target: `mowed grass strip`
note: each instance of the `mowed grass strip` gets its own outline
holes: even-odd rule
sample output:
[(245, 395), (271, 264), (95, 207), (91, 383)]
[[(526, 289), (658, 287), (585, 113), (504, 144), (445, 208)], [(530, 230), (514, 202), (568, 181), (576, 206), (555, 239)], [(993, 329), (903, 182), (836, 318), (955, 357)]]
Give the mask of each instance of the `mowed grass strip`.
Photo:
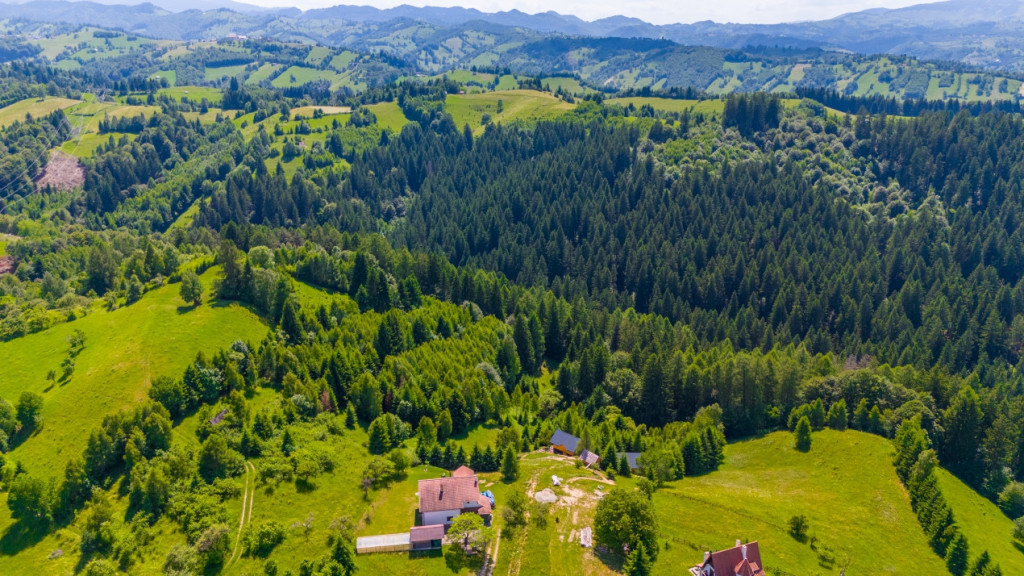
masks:
[[(947, 574), (944, 562), (932, 551), (892, 465), (892, 446), (888, 439), (859, 432), (826, 430), (814, 433), (812, 449), (806, 454), (795, 450), (791, 432), (777, 432), (758, 439), (727, 445), (725, 463), (716, 472), (675, 482), (655, 493), (662, 549), (653, 573), (660, 575), (678, 574), (680, 568), (694, 565), (702, 559), (703, 550), (730, 548), (737, 539), (758, 541), (767, 574), (775, 567), (798, 575), (835, 574), (846, 565), (850, 574)], [(810, 535), (817, 536), (817, 551), (788, 534), (788, 520), (795, 515), (807, 516)], [(832, 565), (824, 557), (832, 557)]]
[[(89, 435), (105, 415), (128, 408), (146, 399), (151, 380), (160, 376), (179, 377), (200, 350), (212, 354), (238, 339), (256, 343), (266, 334), (267, 328), (254, 313), (236, 304), (206, 303), (194, 309), (185, 306), (179, 296), (179, 284), (173, 284), (149, 292), (138, 302), (111, 312), (94, 312), (81, 319), (59, 325), (44, 331), (0, 344), (0, 396), (15, 404), (23, 391), (31, 391), (43, 395), (42, 427), (8, 454), (8, 460), (21, 461), (31, 473), (46, 476), (62, 474), (65, 461), (82, 453)], [(47, 372), (54, 369), (59, 379), (63, 362), (69, 348), (68, 338), (76, 329), (85, 333), (85, 347), (75, 361), (75, 372), (65, 383), (46, 380)], [(216, 275), (212, 270), (202, 276), (203, 285), (209, 290)]]

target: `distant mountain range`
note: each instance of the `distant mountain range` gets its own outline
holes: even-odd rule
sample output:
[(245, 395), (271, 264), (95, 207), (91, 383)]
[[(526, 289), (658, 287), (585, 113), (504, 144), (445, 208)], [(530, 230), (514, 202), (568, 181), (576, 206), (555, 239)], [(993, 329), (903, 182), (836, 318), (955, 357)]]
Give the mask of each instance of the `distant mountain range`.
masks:
[(162, 38), (185, 40), (214, 38), (229, 32), (335, 45), (363, 41), (368, 36), (379, 36), (382, 28), (406, 27), (413, 22), (428, 25), (427, 35), (434, 37), (462, 29), (501, 26), (546, 35), (664, 39), (678, 44), (736, 49), (750, 46), (816, 48), (872, 54), (883, 53), (908, 55), (923, 59), (958, 61), (981, 67), (1024, 72), (1024, 0), (953, 0), (898, 9), (872, 9), (821, 21), (764, 25), (704, 23), (657, 25), (623, 15), (592, 21), (553, 12), (529, 14), (517, 10), (490, 13), (468, 8), (455, 8), (401, 6), (389, 9), (344, 5), (302, 12), (294, 8), (268, 9), (229, 0), (159, 0), (126, 6), (110, 4), (119, 0), (74, 3), (50, 0), (36, 0), (31, 2), (0, 4), (0, 18), (18, 18), (36, 21), (99, 25)]

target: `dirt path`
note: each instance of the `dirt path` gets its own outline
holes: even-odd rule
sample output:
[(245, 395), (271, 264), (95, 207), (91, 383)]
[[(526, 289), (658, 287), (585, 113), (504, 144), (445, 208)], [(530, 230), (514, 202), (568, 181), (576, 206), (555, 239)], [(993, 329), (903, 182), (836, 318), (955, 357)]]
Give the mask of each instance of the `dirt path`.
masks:
[(479, 576), (492, 576), (493, 572), (498, 560), (501, 541), (502, 530), (498, 528), (494, 542), (493, 555), (489, 557), (489, 561), (485, 561), (484, 565), (480, 571)]
[(255, 466), (250, 462), (246, 460), (245, 465), (246, 474), (242, 506), (237, 534), (232, 554), (229, 560), (226, 564), (229, 565), (239, 556), (239, 548), (241, 535), (246, 524), (250, 523), (255, 492), (256, 479), (255, 474)]

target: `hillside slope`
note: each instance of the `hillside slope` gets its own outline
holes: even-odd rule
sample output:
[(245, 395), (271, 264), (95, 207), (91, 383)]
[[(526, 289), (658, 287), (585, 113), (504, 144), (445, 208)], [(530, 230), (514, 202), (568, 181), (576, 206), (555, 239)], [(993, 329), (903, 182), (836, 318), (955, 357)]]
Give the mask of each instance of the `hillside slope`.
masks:
[[(11, 451), (8, 460), (21, 462), (30, 473), (43, 475), (61, 473), (67, 459), (82, 452), (90, 433), (100, 422), (103, 416), (132, 406), (144, 398), (152, 379), (161, 376), (178, 377), (199, 351), (219, 350), (237, 339), (256, 342), (266, 333), (266, 327), (255, 314), (238, 305), (206, 304), (194, 309), (185, 306), (179, 296), (179, 285), (173, 284), (148, 292), (138, 303), (110, 312), (95, 312), (77, 321), (65, 323), (44, 331), (0, 344), (0, 396), (14, 404), (23, 391), (37, 392), (44, 398), (41, 428)], [(68, 338), (78, 329), (85, 335), (85, 347), (75, 360), (74, 372), (67, 381), (60, 382), (61, 366), (69, 348)], [(211, 271), (202, 276), (203, 284), (209, 289), (215, 273)], [(51, 369), (57, 373), (57, 382), (48, 381), (46, 376)]]
[[(726, 461), (717, 472), (680, 481), (655, 493), (662, 539), (670, 546), (661, 553), (655, 568), (655, 574), (677, 574), (679, 566), (691, 566), (702, 558), (702, 550), (728, 548), (737, 539), (759, 541), (766, 570), (771, 574), (834, 574), (846, 566), (851, 574), (947, 574), (944, 563), (933, 552), (910, 507), (910, 501), (891, 464), (891, 444), (884, 438), (859, 432), (825, 430), (814, 434), (812, 450), (805, 454), (795, 450), (791, 433), (781, 432), (726, 446)], [(808, 534), (818, 539), (814, 547), (788, 535), (788, 520), (795, 515), (805, 515), (809, 523)]]

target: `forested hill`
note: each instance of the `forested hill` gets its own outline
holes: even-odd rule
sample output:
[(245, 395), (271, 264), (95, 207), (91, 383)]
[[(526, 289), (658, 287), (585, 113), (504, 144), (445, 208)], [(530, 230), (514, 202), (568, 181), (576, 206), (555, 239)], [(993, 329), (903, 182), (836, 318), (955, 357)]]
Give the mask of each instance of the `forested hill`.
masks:
[[(332, 88), (386, 85), (398, 78), (455, 73), (461, 69), (483, 69), (530, 76), (575, 76), (591, 90), (605, 91), (686, 88), (717, 94), (762, 91), (788, 93), (802, 89), (825, 89), (849, 96), (1016, 104), (1021, 99), (1022, 75), (957, 61), (926, 61), (900, 55), (866, 55), (802, 45), (791, 48), (767, 41), (726, 47), (709, 47), (695, 38), (684, 45), (662, 38), (572, 36), (480, 21), (444, 25), (402, 18), (380, 22), (330, 18), (331, 12), (310, 12), (298, 17), (268, 13), (238, 13), (222, 10), (168, 14), (152, 6), (118, 7), (86, 3), (50, 2), (28, 13), (32, 5), (0, 5), (6, 49), (0, 51), (0, 60), (39, 56), (65, 69), (111, 70), (124, 75), (154, 75), (174, 69), (179, 84), (218, 83), (226, 76), (280, 88), (326, 81)], [(331, 47), (331, 57), (321, 53)]]
[[(675, 573), (680, 562), (738, 538), (764, 538), (805, 573), (840, 567), (843, 553), (873, 560), (879, 548), (904, 553), (889, 574), (915, 563), (959, 575), (998, 576), (997, 564), (1023, 572), (1024, 515), (1024, 190), (1024, 125), (1012, 78), (904, 60), (772, 49), (731, 52), (662, 41), (549, 37), (496, 28), (463, 51), (442, 52), (451, 31), (431, 37), (434, 53), (400, 40), (411, 25), (381, 26), (373, 40), (413, 57), (260, 39), (181, 43), (110, 30), (18, 23), (6, 51), (16, 61), (0, 66), (0, 377), (0, 506), (0, 568), (17, 572), (216, 574), (468, 574), (483, 557), (447, 543), (444, 555), (353, 555), (353, 536), (409, 530), (417, 482), (470, 464), (497, 495), (498, 565), (589, 565), (630, 575)], [(764, 480), (772, 505), (742, 500), (743, 515), (718, 507), (731, 473)], [(543, 450), (556, 429), (575, 434), (601, 465), (586, 467)], [(494, 56), (522, 68), (444, 66), (509, 37), (530, 40)], [(598, 500), (636, 508), (603, 516), (647, 518), (622, 537), (602, 531)], [(581, 47), (607, 70), (586, 78), (542, 70), (563, 70)], [(539, 486), (561, 490), (550, 527), (546, 507), (525, 504)], [(717, 528), (673, 524), (683, 510), (713, 510)], [(570, 534), (590, 525), (607, 556), (576, 545)], [(830, 503), (859, 510), (849, 536)], [(950, 92), (931, 101), (902, 98), (932, 89)], [(776, 498), (773, 481), (801, 497)], [(862, 80), (899, 89), (849, 88)], [(638, 472), (624, 452), (642, 452)], [(691, 88), (664, 89), (668, 76)]]

